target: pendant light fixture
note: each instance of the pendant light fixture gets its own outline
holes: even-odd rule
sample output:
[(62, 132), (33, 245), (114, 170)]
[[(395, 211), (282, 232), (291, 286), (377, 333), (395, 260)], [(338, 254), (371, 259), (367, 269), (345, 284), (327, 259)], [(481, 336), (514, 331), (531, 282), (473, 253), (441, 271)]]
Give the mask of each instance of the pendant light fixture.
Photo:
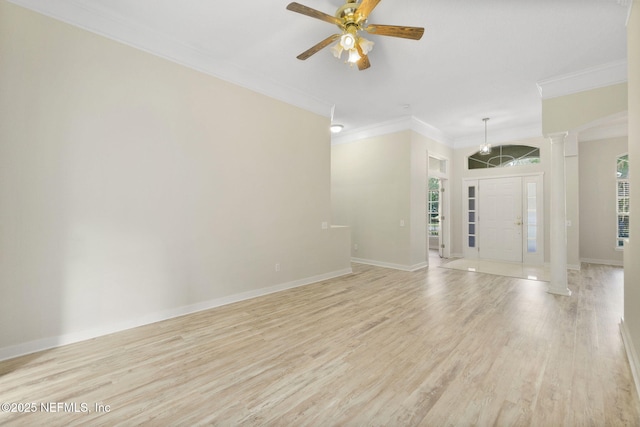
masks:
[(479, 153), (483, 155), (487, 155), (491, 153), (491, 144), (488, 144), (487, 139), (487, 122), (490, 118), (483, 118), (484, 123), (485, 127), (485, 134), (484, 143), (480, 145), (480, 148)]

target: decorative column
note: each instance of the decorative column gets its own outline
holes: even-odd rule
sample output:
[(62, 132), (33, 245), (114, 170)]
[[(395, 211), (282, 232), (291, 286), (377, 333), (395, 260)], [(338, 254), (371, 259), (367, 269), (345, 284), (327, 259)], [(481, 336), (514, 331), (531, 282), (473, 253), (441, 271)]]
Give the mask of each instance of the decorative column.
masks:
[(564, 144), (567, 132), (562, 133), (547, 135), (551, 143), (551, 177), (550, 214), (551, 218), (550, 231), (550, 269), (551, 279), (548, 292), (554, 294), (566, 296), (570, 296), (572, 292), (568, 289), (567, 270), (567, 242), (566, 219), (566, 195), (565, 172)]

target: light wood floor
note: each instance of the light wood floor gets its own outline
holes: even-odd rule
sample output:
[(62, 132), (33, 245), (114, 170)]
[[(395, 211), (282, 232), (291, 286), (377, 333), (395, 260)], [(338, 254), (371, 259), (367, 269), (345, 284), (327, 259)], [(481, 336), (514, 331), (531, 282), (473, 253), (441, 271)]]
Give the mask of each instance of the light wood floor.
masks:
[[(287, 426), (374, 425), (619, 426), (640, 426), (640, 406), (620, 337), (619, 322), (622, 315), (622, 269), (584, 264), (581, 272), (569, 272), (572, 298), (546, 294), (546, 283), (434, 267), (411, 273), (354, 264), (354, 274), (0, 363), (0, 402), (60, 402), (86, 404), (90, 413), (0, 413), (0, 424), (19, 425), (267, 425)], [(95, 412), (95, 404), (110, 405), (110, 412)]]

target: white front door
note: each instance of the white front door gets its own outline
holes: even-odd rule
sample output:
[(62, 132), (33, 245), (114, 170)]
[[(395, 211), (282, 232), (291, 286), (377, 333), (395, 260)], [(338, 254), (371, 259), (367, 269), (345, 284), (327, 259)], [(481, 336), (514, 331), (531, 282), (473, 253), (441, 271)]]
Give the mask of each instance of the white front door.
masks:
[(509, 177), (507, 178), (484, 179), (479, 181), (479, 257), (485, 259), (518, 262), (522, 262), (522, 222), (522, 177)]

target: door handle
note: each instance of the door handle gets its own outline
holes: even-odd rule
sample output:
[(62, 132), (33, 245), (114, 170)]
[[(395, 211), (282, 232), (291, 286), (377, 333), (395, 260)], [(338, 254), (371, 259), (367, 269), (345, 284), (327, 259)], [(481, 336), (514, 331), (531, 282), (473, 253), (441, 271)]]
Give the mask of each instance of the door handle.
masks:
[(522, 222), (518, 221), (520, 222), (515, 222), (514, 224), (518, 226), (521, 226), (522, 224)]

